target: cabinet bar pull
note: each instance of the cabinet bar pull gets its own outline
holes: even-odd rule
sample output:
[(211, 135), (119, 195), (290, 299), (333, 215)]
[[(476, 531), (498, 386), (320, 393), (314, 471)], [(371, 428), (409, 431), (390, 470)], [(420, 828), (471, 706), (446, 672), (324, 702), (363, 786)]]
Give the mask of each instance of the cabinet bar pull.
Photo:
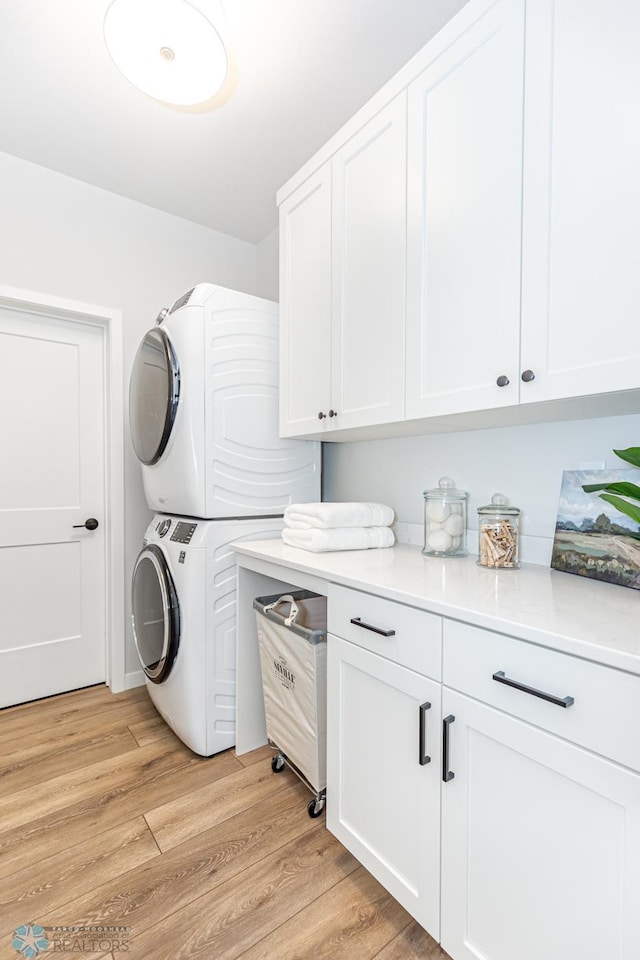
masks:
[(426, 754), (426, 715), (431, 706), (431, 702), (425, 702), (419, 706), (419, 765), (425, 765), (431, 762), (431, 757)]
[(454, 772), (449, 769), (449, 725), (455, 721), (455, 715), (449, 715), (443, 719), (443, 739), (442, 762), (442, 778), (443, 782), (448, 782), (453, 779), (455, 775)]
[(395, 636), (395, 629), (385, 630), (363, 622), (360, 617), (350, 619), (350, 623), (354, 625), (370, 631), (385, 637)]
[(492, 679), (498, 682), (544, 700), (561, 707), (566, 708), (574, 704), (574, 697), (568, 696), (561, 698), (528, 686), (506, 677), (504, 671), (498, 671), (492, 675)]

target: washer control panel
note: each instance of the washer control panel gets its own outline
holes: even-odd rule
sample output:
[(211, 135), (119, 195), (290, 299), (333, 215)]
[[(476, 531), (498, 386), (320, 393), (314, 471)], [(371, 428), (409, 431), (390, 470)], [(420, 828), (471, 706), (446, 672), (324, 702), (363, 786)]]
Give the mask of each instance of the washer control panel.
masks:
[(171, 541), (185, 544), (189, 544), (197, 527), (197, 523), (177, 522), (174, 530), (170, 538)]

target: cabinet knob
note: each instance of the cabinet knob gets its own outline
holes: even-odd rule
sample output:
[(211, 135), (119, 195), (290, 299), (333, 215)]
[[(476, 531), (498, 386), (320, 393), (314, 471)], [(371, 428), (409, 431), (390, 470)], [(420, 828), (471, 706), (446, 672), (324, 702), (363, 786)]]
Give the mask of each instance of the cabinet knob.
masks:
[(326, 418), (326, 414), (324, 412), (320, 411), (318, 414), (318, 419), (321, 420), (325, 418)]
[(338, 414), (338, 412), (331, 409), (329, 412), (329, 417), (332, 418), (337, 416)]
[(521, 378), (523, 382), (532, 382), (535, 378), (535, 374), (532, 370), (528, 369), (522, 372)]
[(509, 382), (509, 378), (505, 375), (502, 375), (497, 378), (496, 383), (498, 387), (504, 387), (508, 385), (510, 381)]

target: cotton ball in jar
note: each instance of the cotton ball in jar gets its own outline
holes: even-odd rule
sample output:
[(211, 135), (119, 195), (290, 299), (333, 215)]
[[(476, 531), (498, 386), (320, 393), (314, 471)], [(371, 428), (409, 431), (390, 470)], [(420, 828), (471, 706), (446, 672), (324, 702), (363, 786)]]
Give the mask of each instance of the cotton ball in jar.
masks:
[(460, 537), (464, 531), (464, 516), (460, 513), (453, 513), (443, 522), (443, 528), (451, 537)]
[(440, 528), (429, 532), (427, 540), (427, 543), (430, 549), (436, 552), (445, 552), (451, 549), (452, 538), (444, 529)]
[(436, 523), (442, 523), (449, 518), (451, 511), (450, 506), (445, 503), (436, 500), (427, 502), (426, 509), (427, 517), (432, 521)]

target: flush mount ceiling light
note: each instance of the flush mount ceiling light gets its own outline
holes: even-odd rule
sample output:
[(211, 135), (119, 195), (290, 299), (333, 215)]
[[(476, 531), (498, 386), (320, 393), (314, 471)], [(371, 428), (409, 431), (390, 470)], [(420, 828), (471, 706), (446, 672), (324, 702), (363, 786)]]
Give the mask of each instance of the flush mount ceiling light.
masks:
[(117, 67), (128, 80), (145, 93), (160, 101), (177, 106), (201, 104), (213, 97), (223, 84), (227, 73), (227, 56), (222, 37), (224, 33), (224, 14), (217, 0), (113, 0), (106, 13), (104, 21), (104, 37), (107, 48)]

